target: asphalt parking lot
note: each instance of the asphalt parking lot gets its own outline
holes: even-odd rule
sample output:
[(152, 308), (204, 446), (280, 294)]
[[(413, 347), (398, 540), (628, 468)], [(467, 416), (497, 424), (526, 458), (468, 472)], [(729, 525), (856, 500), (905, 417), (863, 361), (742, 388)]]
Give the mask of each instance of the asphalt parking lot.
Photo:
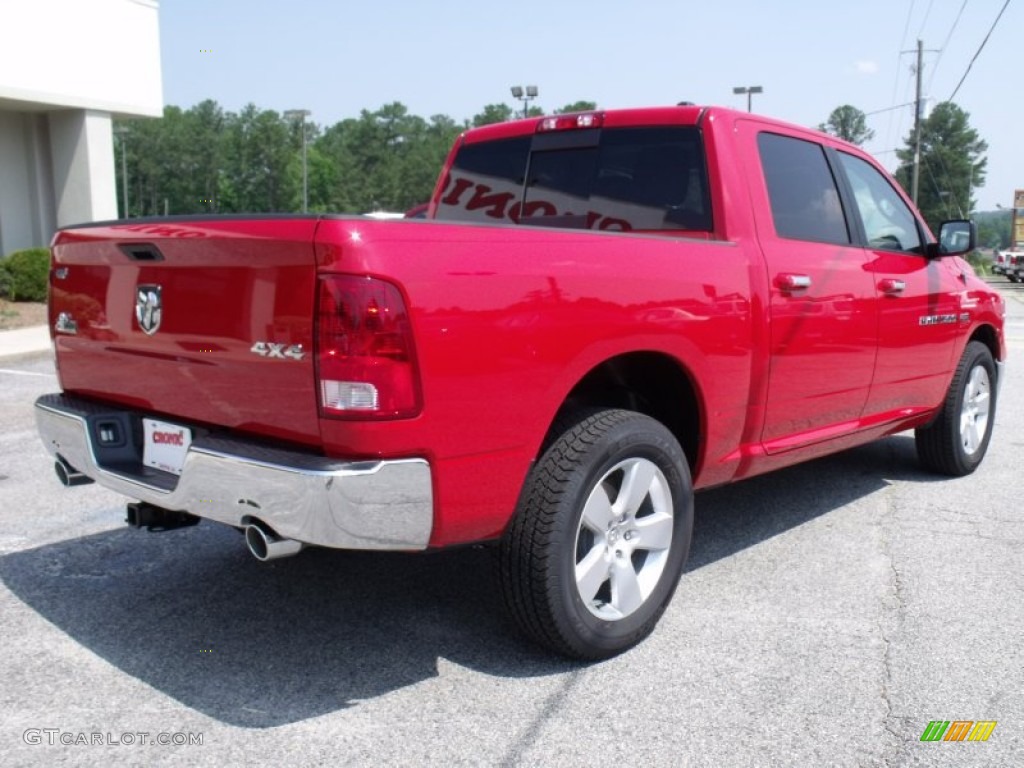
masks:
[[(1020, 477), (1024, 441), (1024, 286), (995, 281), (1007, 298), (1010, 357), (988, 458), (972, 477), (938, 479), (916, 468), (912, 437), (906, 434), (805, 465), (698, 495), (694, 543), (687, 571), (660, 626), (648, 641), (614, 660), (588, 666), (554, 659), (515, 637), (502, 615), (486, 549), (413, 556), (314, 551), (266, 565), (250, 557), (237, 531), (212, 524), (154, 535), (124, 527), (124, 499), (94, 486), (67, 490), (59, 485), (34, 430), (31, 403), (57, 386), (47, 355), (0, 361), (0, 761), (6, 765), (181, 764), (795, 766), (1024, 765), (1024, 514)], [(997, 722), (986, 742), (920, 742), (933, 720)]]

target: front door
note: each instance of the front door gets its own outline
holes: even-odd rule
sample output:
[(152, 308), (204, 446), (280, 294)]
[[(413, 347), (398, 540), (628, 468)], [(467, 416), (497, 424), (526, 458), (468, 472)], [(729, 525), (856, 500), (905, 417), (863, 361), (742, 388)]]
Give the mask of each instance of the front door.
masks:
[(955, 361), (953, 357), (960, 321), (960, 295), (965, 287), (965, 280), (954, 258), (926, 258), (921, 229), (910, 207), (882, 174), (865, 160), (845, 152), (838, 152), (838, 157), (849, 182), (864, 232), (869, 272), (878, 296), (879, 318), (879, 348), (873, 384), (864, 415), (881, 421), (907, 414), (908, 409), (934, 408), (944, 397)]

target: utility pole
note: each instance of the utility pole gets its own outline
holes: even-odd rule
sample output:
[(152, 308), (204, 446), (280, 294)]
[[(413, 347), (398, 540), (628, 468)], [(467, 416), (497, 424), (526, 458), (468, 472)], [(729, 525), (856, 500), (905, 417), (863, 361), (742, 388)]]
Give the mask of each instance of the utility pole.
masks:
[[(902, 51), (901, 54), (916, 53), (916, 64), (915, 69), (916, 85), (913, 145), (913, 158), (911, 170), (911, 197), (916, 206), (918, 201), (921, 149), (921, 126), (924, 101), (922, 94), (923, 70), (923, 41), (917, 40), (916, 51)], [(935, 53), (932, 48), (928, 52)]]
[(915, 114), (914, 125), (914, 153), (912, 169), (912, 187), (911, 194), (912, 200), (916, 206), (918, 201), (920, 169), (921, 138), (922, 88), (923, 51), (923, 42), (918, 38), (917, 43), (917, 61), (915, 70), (916, 80)]

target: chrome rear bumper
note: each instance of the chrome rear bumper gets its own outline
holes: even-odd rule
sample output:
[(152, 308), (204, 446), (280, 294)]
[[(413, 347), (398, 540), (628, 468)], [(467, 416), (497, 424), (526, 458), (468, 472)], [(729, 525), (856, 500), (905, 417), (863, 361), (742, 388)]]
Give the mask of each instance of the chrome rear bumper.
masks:
[(197, 434), (188, 450), (181, 477), (142, 466), (141, 458), (104, 463), (96, 458), (103, 454), (93, 424), (106, 418), (126, 418), (128, 411), (112, 409), (78, 398), (59, 394), (42, 396), (34, 404), (39, 434), (49, 452), (105, 487), (141, 501), (239, 527), (260, 520), (280, 536), (308, 544), (336, 548), (382, 550), (420, 550), (427, 547), (434, 522), (430, 465), (423, 459), (348, 462), (259, 444), (248, 440)]

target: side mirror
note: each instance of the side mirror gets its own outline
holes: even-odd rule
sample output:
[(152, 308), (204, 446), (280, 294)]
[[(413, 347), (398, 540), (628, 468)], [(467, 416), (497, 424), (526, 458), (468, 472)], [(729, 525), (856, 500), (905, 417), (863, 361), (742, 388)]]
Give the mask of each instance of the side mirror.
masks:
[(938, 242), (929, 244), (927, 249), (929, 257), (936, 257), (952, 255), (963, 255), (975, 249), (977, 240), (977, 231), (975, 223), (969, 219), (943, 221), (939, 229)]

